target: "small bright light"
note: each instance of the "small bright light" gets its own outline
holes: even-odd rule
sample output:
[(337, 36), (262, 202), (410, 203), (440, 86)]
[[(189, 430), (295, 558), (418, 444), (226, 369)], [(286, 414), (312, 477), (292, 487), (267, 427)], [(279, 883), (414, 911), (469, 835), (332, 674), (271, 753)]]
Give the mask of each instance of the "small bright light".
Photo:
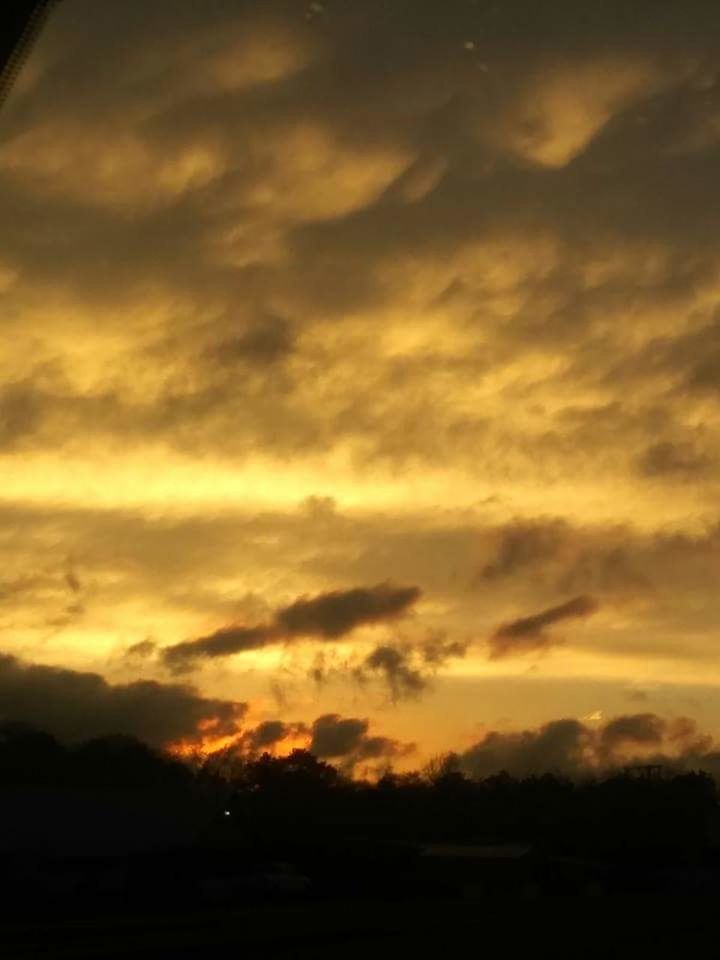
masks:
[(224, 815), (226, 816), (230, 816), (230, 811), (228, 810), (224, 810)]

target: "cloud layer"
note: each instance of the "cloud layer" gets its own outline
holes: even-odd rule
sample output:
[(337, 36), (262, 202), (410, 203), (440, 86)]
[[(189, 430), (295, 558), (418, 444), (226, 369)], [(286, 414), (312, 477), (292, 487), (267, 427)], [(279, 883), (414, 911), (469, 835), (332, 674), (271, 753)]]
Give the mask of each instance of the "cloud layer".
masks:
[(309, 749), (320, 759), (325, 759), (338, 764), (343, 770), (353, 770), (360, 764), (391, 765), (392, 761), (412, 754), (415, 748), (414, 744), (404, 744), (384, 736), (368, 735), (369, 723), (368, 719), (344, 718), (336, 714), (328, 714), (317, 718), (312, 725)]
[[(446, 10), (434, 0), (338, 0), (311, 8), (289, 1), (102, 0), (69, 0), (58, 5), (0, 117), (0, 638), (9, 654), (131, 682), (161, 682), (163, 662), (179, 669), (202, 664), (207, 701), (228, 702), (276, 679), (281, 666), (306, 679), (318, 654), (344, 646), (342, 676), (380, 682), (418, 733), (461, 722), (454, 706), (461, 685), (535, 669), (538, 691), (570, 675), (594, 712), (593, 681), (610, 676), (619, 686), (677, 679), (691, 687), (716, 674), (720, 560), (719, 223), (714, 196), (720, 147), (720, 8), (706, 1), (608, 0), (602, 4), (459, 1)], [(352, 686), (369, 704), (350, 708), (339, 684), (303, 691), (306, 724), (318, 711), (369, 714), (375, 686)], [(541, 721), (529, 695), (508, 706), (529, 729)], [(407, 702), (424, 690), (433, 718)], [(454, 686), (427, 683), (434, 674), (453, 674)], [(433, 654), (428, 635), (446, 638)]]
[(597, 727), (574, 719), (554, 720), (536, 729), (513, 732), (489, 731), (483, 738), (460, 755), (460, 767), (470, 775), (481, 778), (504, 771), (514, 776), (525, 777), (551, 772), (573, 777), (600, 774), (635, 763), (647, 764), (660, 763), (685, 769), (702, 769), (717, 776), (720, 771), (720, 755), (711, 737), (700, 732), (693, 721), (685, 717), (669, 720), (651, 713), (618, 716)]
[(222, 762), (227, 759), (255, 760), (265, 754), (276, 755), (287, 755), (296, 749), (306, 749), (318, 758), (330, 762), (347, 775), (374, 776), (392, 768), (394, 764), (414, 754), (417, 745), (370, 732), (371, 723), (368, 718), (346, 717), (336, 714), (323, 714), (310, 723), (266, 720), (253, 727), (247, 728), (227, 743), (209, 759)]
[(63, 741), (76, 741), (109, 734), (123, 734), (137, 737), (154, 746), (169, 746), (180, 740), (200, 742), (200, 738), (230, 736), (238, 732), (247, 704), (204, 697), (191, 685), (164, 684), (149, 680), (138, 680), (130, 683), (110, 684), (98, 674), (23, 662), (7, 653), (0, 656), (0, 723), (23, 722), (48, 731)]

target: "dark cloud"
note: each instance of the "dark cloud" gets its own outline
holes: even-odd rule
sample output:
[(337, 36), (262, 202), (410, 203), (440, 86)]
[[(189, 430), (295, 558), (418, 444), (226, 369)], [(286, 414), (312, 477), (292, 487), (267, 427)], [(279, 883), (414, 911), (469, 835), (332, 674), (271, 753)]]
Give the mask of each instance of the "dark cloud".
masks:
[(167, 746), (179, 741), (193, 741), (209, 735), (231, 735), (237, 732), (246, 708), (243, 703), (203, 697), (193, 686), (141, 680), (122, 684), (110, 684), (98, 674), (27, 663), (9, 655), (0, 655), (0, 722), (25, 722), (46, 730), (62, 740), (77, 741), (107, 734), (125, 734), (135, 736), (155, 746)]
[(244, 734), (244, 740), (251, 749), (255, 751), (271, 746), (281, 741), (287, 737), (288, 733), (288, 725), (281, 721), (265, 721), (252, 730)]
[(512, 733), (489, 732), (477, 743), (461, 755), (461, 767), (475, 777), (485, 777), (504, 770), (512, 775), (525, 776), (553, 771), (565, 774), (576, 774), (586, 768), (586, 752), (592, 742), (592, 731), (577, 720), (567, 719), (550, 722), (537, 730)]
[(423, 661), (431, 667), (441, 667), (449, 660), (456, 657), (463, 657), (467, 651), (468, 644), (464, 641), (450, 640), (442, 633), (436, 633), (428, 636), (426, 640), (419, 645)]
[(393, 701), (417, 695), (424, 690), (427, 685), (427, 680), (418, 668), (411, 666), (411, 652), (388, 645), (382, 645), (375, 648), (364, 661), (361, 676), (364, 676), (364, 671), (379, 673), (384, 679), (390, 692)]
[(526, 568), (545, 563), (551, 558), (555, 558), (567, 539), (568, 533), (567, 525), (557, 520), (556, 522), (519, 522), (509, 525), (501, 532), (495, 556), (481, 571), (481, 578), (487, 580), (497, 580), (524, 571)]
[(243, 754), (251, 757), (272, 750), (289, 739), (308, 736), (309, 732), (307, 725), (301, 722), (290, 723), (278, 720), (268, 720), (259, 724), (254, 728), (244, 731), (240, 738), (235, 741), (234, 748)]
[(361, 625), (394, 620), (406, 612), (419, 599), (420, 591), (418, 587), (396, 587), (389, 584), (379, 584), (373, 587), (330, 592), (313, 598), (301, 598), (289, 606), (278, 611), (275, 618), (278, 628), (285, 631), (287, 636), (317, 636), (330, 639), (339, 638)]
[(257, 322), (237, 336), (221, 341), (208, 352), (208, 357), (223, 366), (234, 367), (239, 363), (258, 364), (274, 364), (283, 359), (292, 351), (294, 343), (293, 332), (287, 320), (271, 315)]
[(78, 574), (71, 566), (65, 573), (65, 582), (72, 593), (77, 594), (82, 591), (82, 583)]
[(600, 734), (598, 749), (601, 755), (611, 757), (619, 750), (628, 746), (660, 747), (666, 734), (667, 724), (663, 719), (653, 713), (645, 713), (618, 717), (605, 724)]
[(42, 419), (45, 405), (44, 398), (40, 390), (29, 380), (0, 385), (0, 451), (8, 451), (19, 446), (36, 431)]
[(351, 773), (360, 763), (371, 761), (383, 761), (386, 765), (394, 759), (406, 756), (414, 751), (415, 745), (404, 743), (382, 736), (368, 736), (369, 723), (368, 719), (352, 718), (344, 718), (337, 714), (328, 714), (317, 718), (312, 725), (309, 749), (320, 759), (325, 759), (338, 763), (341, 769)]
[(369, 721), (365, 719), (351, 718), (342, 718), (336, 714), (327, 714), (316, 719), (312, 726), (312, 737), (309, 749), (320, 758), (333, 758), (344, 757), (354, 752), (362, 742), (369, 727)]
[(328, 592), (312, 598), (300, 598), (290, 605), (278, 610), (270, 624), (251, 627), (237, 625), (225, 627), (207, 636), (177, 644), (165, 649), (162, 654), (164, 662), (174, 670), (188, 670), (197, 659), (223, 657), (250, 650), (254, 650), (281, 641), (287, 642), (304, 637), (337, 640), (351, 632), (358, 626), (393, 620), (402, 615), (419, 598), (420, 590), (416, 587), (395, 587), (389, 584), (379, 584), (373, 587)]
[(452, 659), (463, 657), (467, 651), (468, 644), (462, 641), (450, 641), (443, 633), (431, 633), (425, 640), (416, 642), (398, 642), (377, 645), (365, 658), (360, 665), (353, 667), (353, 675), (361, 684), (378, 675), (386, 686), (393, 702), (417, 696), (425, 690), (439, 669)]
[(652, 477), (694, 477), (705, 472), (710, 465), (708, 458), (696, 449), (694, 445), (688, 442), (678, 443), (663, 441), (651, 445), (645, 451), (639, 461), (639, 468), (644, 475)]
[(378, 644), (369, 653), (352, 651), (348, 654), (336, 655), (334, 651), (321, 650), (316, 655), (307, 676), (318, 686), (323, 686), (332, 681), (350, 681), (364, 687), (377, 681), (384, 687), (393, 703), (418, 696), (429, 687), (440, 669), (453, 659), (462, 657), (467, 653), (468, 642), (450, 640), (441, 631), (429, 632), (425, 638), (416, 640), (400, 638)]
[(578, 596), (560, 605), (547, 609), (536, 614), (509, 622), (500, 626), (490, 639), (490, 656), (496, 658), (548, 648), (558, 641), (551, 635), (546, 632), (546, 628), (567, 620), (587, 617), (598, 609), (598, 604), (593, 598), (586, 596)]
[(177, 644), (166, 648), (162, 652), (162, 658), (165, 664), (176, 672), (183, 672), (191, 669), (194, 662), (199, 659), (224, 657), (247, 651), (259, 649), (282, 638), (280, 634), (270, 626), (247, 627), (238, 625), (222, 628), (209, 635)]
[(648, 573), (652, 565), (637, 547), (636, 534), (630, 528), (590, 526), (570, 523), (559, 518), (546, 517), (521, 521), (512, 521), (482, 535), (482, 540), (489, 541), (485, 550), (491, 550), (492, 558), (482, 566), (476, 581), (478, 587), (484, 591), (491, 583), (494, 589), (512, 590), (523, 584), (559, 594), (589, 592), (622, 596), (640, 595), (649, 593), (651, 583)]
[[(712, 521), (693, 533), (681, 529), (638, 530), (631, 522), (575, 523), (552, 517), (541, 517), (525, 521), (475, 528), (479, 553), (491, 559), (480, 565), (480, 573), (474, 583), (478, 588), (478, 598), (487, 602), (485, 572), (490, 569), (493, 595), (522, 598), (522, 602), (534, 602), (538, 595), (590, 594), (601, 602), (611, 597), (627, 606), (637, 600), (646, 606), (658, 604), (673, 589), (673, 605), (681, 604), (696, 588), (704, 594), (707, 589), (704, 570), (714, 569), (718, 558), (718, 529)], [(662, 616), (672, 616), (672, 605), (668, 605)], [(683, 587), (678, 590), (679, 577)]]
[(147, 637), (146, 639), (138, 642), (128, 647), (124, 654), (125, 658), (130, 659), (145, 659), (155, 654), (157, 649), (157, 643)]
[(245, 730), (214, 756), (222, 758), (238, 758), (254, 760), (265, 753), (284, 755), (299, 747), (308, 750), (320, 759), (331, 762), (344, 773), (350, 775), (376, 775), (392, 768), (392, 763), (413, 753), (417, 747), (411, 743), (404, 743), (386, 736), (369, 733), (370, 721), (364, 718), (344, 717), (338, 714), (326, 714), (319, 717), (310, 725), (303, 722), (288, 722), (274, 719), (265, 721), (252, 728)]
[(685, 716), (669, 720), (650, 713), (616, 717), (596, 729), (573, 719), (556, 720), (533, 730), (505, 733), (492, 730), (459, 757), (461, 766), (470, 775), (481, 778), (503, 771), (521, 777), (553, 772), (575, 777), (607, 772), (634, 763), (661, 763), (682, 769), (702, 769), (717, 775), (720, 769), (712, 738), (699, 732), (696, 723)]

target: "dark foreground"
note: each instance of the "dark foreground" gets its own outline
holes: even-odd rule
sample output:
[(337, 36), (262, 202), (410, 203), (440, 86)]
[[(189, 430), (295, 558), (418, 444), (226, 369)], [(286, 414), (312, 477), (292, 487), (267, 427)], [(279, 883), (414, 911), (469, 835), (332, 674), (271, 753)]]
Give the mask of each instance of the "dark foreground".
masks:
[(680, 950), (692, 952), (711, 946), (715, 939), (714, 897), (642, 897), (580, 900), (566, 897), (543, 897), (528, 902), (509, 899), (480, 902), (461, 901), (345, 902), (271, 905), (213, 911), (60, 918), (38, 924), (29, 919), (4, 925), (1, 944), (3, 958), (46, 958), (76, 960), (129, 957), (139, 960), (242, 957), (404, 957), (414, 954), (423, 956), (450, 949), (462, 955), (486, 956), (549, 955), (588, 957), (646, 956)]
[(715, 905), (720, 899), (720, 810), (716, 783), (706, 775), (642, 767), (579, 784), (553, 775), (515, 780), (506, 774), (473, 782), (447, 765), (434, 775), (387, 775), (376, 783), (352, 781), (305, 751), (248, 760), (233, 756), (190, 768), (124, 738), (107, 738), (66, 750), (42, 733), (11, 729), (0, 742), (0, 960), (20, 958), (171, 960), (236, 957), (449, 957), (599, 956), (708, 955), (715, 938)]

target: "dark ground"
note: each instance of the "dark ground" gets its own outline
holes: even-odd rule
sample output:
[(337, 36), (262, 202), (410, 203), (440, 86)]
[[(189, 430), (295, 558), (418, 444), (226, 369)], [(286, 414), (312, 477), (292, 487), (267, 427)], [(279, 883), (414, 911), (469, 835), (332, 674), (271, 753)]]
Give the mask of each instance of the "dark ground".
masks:
[(136, 960), (182, 960), (186, 958), (265, 957), (399, 957), (434, 954), (444, 950), (475, 956), (553, 955), (583, 957), (645, 956), (673, 951), (694, 957), (711, 949), (716, 937), (715, 900), (710, 898), (637, 898), (580, 900), (555, 896), (531, 901), (491, 900), (484, 902), (344, 902), (259, 906), (247, 909), (63, 919), (37, 924), (28, 919), (3, 926), (0, 942), (4, 959), (37, 958), (57, 960), (83, 960), (127, 957)]
[(720, 898), (720, 840), (717, 784), (704, 774), (628, 771), (578, 784), (552, 775), (516, 780), (504, 774), (475, 782), (450, 769), (433, 780), (416, 775), (388, 776), (375, 784), (349, 781), (305, 751), (233, 763), (230, 768), (188, 767), (127, 738), (108, 737), (67, 749), (42, 732), (12, 727), (0, 739), (0, 960), (72, 960), (301, 957), (324, 958), (440, 956), (440, 960), (549, 956), (642, 958), (671, 952), (688, 959), (712, 954), (716, 938), (715, 906)]

